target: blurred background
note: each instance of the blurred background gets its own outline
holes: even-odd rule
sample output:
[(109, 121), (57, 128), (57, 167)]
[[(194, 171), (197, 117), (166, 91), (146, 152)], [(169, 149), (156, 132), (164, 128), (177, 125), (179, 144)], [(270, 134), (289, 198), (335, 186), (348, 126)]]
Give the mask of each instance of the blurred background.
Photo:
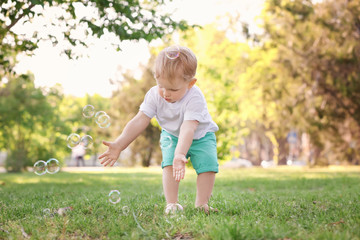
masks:
[[(58, 159), (63, 166), (77, 166), (71, 149), (67, 145), (67, 137), (72, 133), (92, 136), (93, 145), (86, 149), (83, 163), (87, 166), (100, 166), (97, 156), (105, 150), (101, 144), (102, 140), (113, 140), (120, 134), (125, 125), (137, 112), (146, 92), (156, 84), (153, 75), (153, 61), (158, 52), (165, 47), (176, 44), (187, 46), (193, 50), (198, 58), (197, 83), (205, 95), (210, 113), (220, 129), (217, 133), (219, 161), (225, 167), (273, 167), (283, 165), (299, 166), (360, 165), (360, 0), (258, 0), (254, 1), (218, 0), (204, 1), (176, 0), (172, 1), (64, 0), (23, 0), (19, 1), (3, 0), (0, 7), (0, 165), (10, 172), (24, 171), (38, 160)], [(118, 166), (157, 166), (162, 161), (159, 140), (160, 128), (154, 118), (144, 133), (121, 154)], [(93, 119), (83, 117), (83, 107), (90, 104), (98, 111), (105, 111), (111, 119), (111, 126), (101, 129)]]

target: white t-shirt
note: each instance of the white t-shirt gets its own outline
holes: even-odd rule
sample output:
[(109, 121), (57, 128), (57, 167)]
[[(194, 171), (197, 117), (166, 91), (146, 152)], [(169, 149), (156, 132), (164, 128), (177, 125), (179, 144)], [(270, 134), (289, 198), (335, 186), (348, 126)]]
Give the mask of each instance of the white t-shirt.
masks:
[(181, 126), (184, 120), (197, 120), (199, 124), (194, 134), (194, 139), (199, 139), (205, 136), (206, 132), (215, 132), (219, 129), (216, 123), (212, 119), (208, 111), (205, 98), (200, 89), (194, 85), (180, 100), (174, 103), (169, 103), (158, 94), (158, 86), (152, 87), (146, 94), (143, 102), (140, 106), (140, 110), (146, 115), (151, 118), (155, 117), (162, 129), (177, 137), (179, 136)]

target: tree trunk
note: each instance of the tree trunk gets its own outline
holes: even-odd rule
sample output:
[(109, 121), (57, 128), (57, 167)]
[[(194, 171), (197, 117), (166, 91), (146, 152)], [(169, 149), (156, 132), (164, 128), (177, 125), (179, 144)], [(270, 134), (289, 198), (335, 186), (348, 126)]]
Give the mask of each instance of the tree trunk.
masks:
[(278, 165), (286, 165), (287, 149), (286, 145), (287, 143), (287, 139), (283, 137), (279, 138), (276, 138), (276, 139), (278, 143), (279, 148), (278, 157)]
[(147, 152), (148, 152), (148, 154), (144, 154), (142, 158), (142, 166), (145, 167), (149, 167), (150, 165), (151, 160), (153, 152), (153, 147), (150, 147)]

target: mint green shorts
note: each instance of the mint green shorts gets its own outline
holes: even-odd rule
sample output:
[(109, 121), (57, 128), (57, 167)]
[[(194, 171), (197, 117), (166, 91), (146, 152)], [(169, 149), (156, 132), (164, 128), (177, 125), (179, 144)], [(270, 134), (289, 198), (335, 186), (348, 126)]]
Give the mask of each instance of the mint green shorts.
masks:
[[(208, 172), (213, 172), (217, 173), (219, 166), (217, 156), (217, 146), (215, 133), (209, 132), (202, 138), (198, 139), (194, 139), (192, 144), (190, 147), (186, 157), (189, 158), (197, 174)], [(163, 159), (161, 165), (162, 168), (173, 165), (174, 152), (178, 142), (178, 138), (169, 133), (162, 129), (160, 144), (163, 146), (162, 151), (162, 155)], [(171, 137), (172, 143), (169, 147), (167, 140), (168, 137)]]

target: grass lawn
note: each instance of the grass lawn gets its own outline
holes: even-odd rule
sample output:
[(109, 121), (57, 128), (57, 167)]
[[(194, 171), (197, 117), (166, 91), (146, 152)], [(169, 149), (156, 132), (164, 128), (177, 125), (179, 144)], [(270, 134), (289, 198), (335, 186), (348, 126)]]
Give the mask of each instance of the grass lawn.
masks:
[[(38, 176), (33, 173), (17, 174), (0, 173), (0, 239), (360, 239), (360, 167), (333, 169), (302, 169), (296, 168), (262, 169), (258, 168), (231, 170), (221, 169), (217, 176), (210, 205), (219, 209), (219, 213), (207, 215), (194, 209), (196, 186), (196, 175), (193, 169), (188, 169), (185, 177), (180, 186), (179, 202), (184, 206), (184, 213), (171, 216), (164, 216), (165, 200), (162, 191), (161, 167), (148, 169), (123, 169), (115, 168), (102, 172), (85, 172), (81, 173), (67, 172)], [(108, 201), (108, 193), (115, 188), (121, 192), (121, 201), (117, 204), (113, 204)], [(57, 209), (71, 206), (72, 210), (67, 211), (65, 215), (53, 214)], [(129, 211), (122, 211), (126, 205)]]

